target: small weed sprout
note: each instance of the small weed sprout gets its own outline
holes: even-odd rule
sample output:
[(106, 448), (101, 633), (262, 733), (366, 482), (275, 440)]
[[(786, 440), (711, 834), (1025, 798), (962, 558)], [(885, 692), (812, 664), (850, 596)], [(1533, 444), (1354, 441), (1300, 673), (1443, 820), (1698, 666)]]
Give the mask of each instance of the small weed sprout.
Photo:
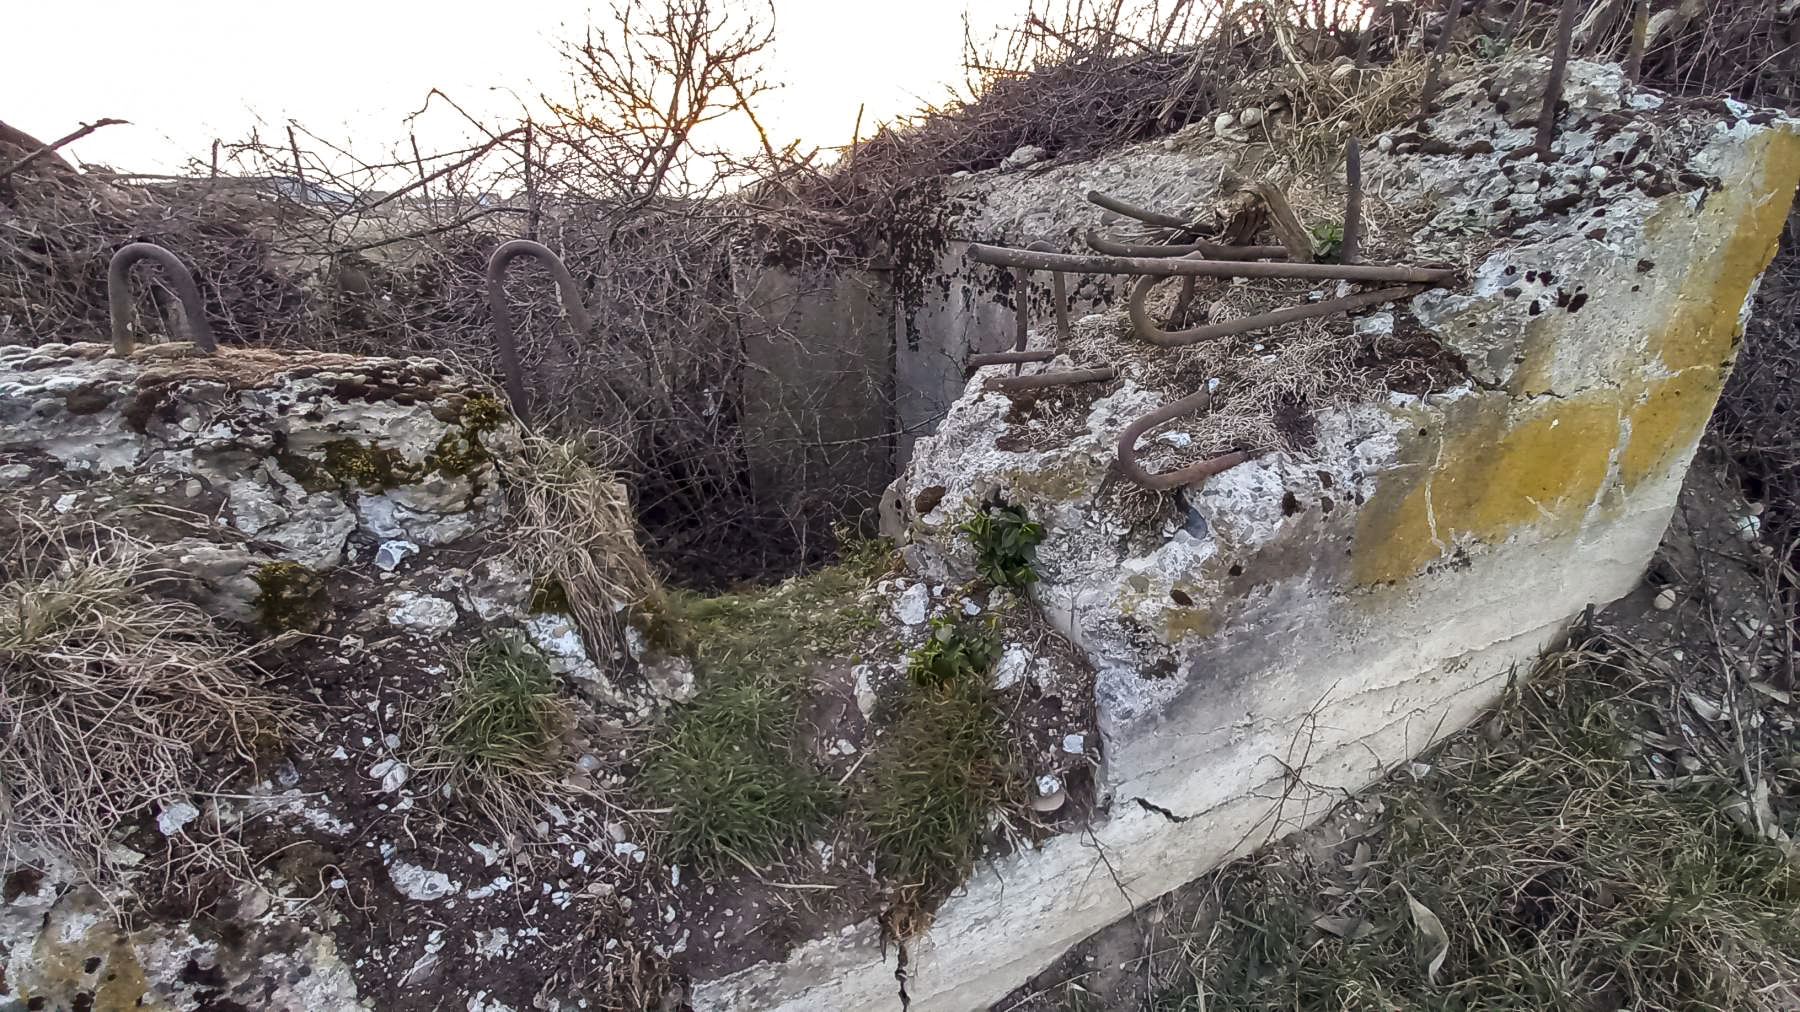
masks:
[(1035, 548), (1045, 537), (1042, 525), (1029, 519), (1021, 507), (993, 505), (965, 520), (959, 529), (968, 536), (977, 553), (977, 570), (982, 579), (996, 586), (1009, 587), (1025, 587), (1036, 581)]
[(1312, 230), (1312, 235), (1315, 254), (1321, 262), (1335, 263), (1339, 261), (1342, 252), (1344, 233), (1344, 225), (1340, 222), (1326, 222), (1315, 226)]
[(908, 677), (914, 685), (927, 689), (940, 689), (959, 684), (978, 682), (986, 677), (1000, 657), (1001, 643), (995, 632), (994, 619), (984, 623), (939, 618), (932, 621), (927, 641), (911, 653), (908, 663)]
[(539, 799), (560, 793), (567, 756), (566, 738), (574, 719), (542, 656), (516, 640), (498, 639), (473, 648), (464, 657), (433, 712), (419, 765), (422, 771), (439, 774), (476, 810), (502, 828), (518, 828), (535, 820)]

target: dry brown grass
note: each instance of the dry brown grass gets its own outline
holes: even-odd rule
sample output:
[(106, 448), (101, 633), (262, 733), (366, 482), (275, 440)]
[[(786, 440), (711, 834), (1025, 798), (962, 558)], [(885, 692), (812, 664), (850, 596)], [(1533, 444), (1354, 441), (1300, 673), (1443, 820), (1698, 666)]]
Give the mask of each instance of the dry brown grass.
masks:
[[(202, 755), (225, 750), (252, 762), (255, 739), (280, 727), (276, 702), (263, 688), (259, 671), (233, 637), (195, 605), (156, 594), (164, 575), (145, 564), (146, 546), (114, 528), (84, 521), (57, 524), (19, 517), (0, 587), (0, 767), (0, 844), (7, 864), (65, 861), (83, 876), (108, 878), (107, 845), (136, 819), (197, 793), (196, 762)], [(205, 832), (200, 821), (190, 831)]]
[(537, 436), (526, 436), (518, 453), (498, 453), (495, 460), (507, 482), (515, 524), (513, 531), (514, 556), (541, 581), (555, 581), (581, 631), (591, 656), (603, 665), (609, 656), (624, 656), (626, 624), (634, 609), (661, 615), (665, 610), (662, 591), (641, 550), (627, 489), (597, 450), (575, 443)]

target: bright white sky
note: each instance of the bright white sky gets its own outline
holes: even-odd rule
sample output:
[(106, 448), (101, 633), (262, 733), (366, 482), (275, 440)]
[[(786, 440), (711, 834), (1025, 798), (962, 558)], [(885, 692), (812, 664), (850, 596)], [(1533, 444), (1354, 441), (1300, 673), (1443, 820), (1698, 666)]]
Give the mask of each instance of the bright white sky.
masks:
[[(509, 89), (537, 106), (538, 93), (566, 94), (567, 69), (556, 40), (578, 36), (592, 9), (596, 23), (606, 20), (604, 0), (498, 0), (488, 4), (376, 0), (325, 0), (288, 4), (241, 0), (14, 0), (0, 17), (7, 58), (0, 60), (0, 119), (47, 142), (103, 116), (129, 120), (132, 125), (108, 127), (63, 150), (73, 161), (108, 165), (120, 171), (174, 172), (190, 158), (206, 159), (213, 138), (241, 139), (257, 124), (266, 139), (283, 138), (290, 118), (325, 138), (379, 154), (407, 135), (404, 120), (435, 86), (478, 115), (501, 118), (520, 109)], [(798, 137), (808, 146), (847, 144), (860, 102), (865, 104), (863, 136), (878, 122), (944, 97), (944, 85), (961, 82), (962, 13), (983, 35), (1025, 8), (1025, 0), (776, 0), (776, 42), (769, 75), (785, 86), (757, 106), (777, 146)], [(454, 112), (437, 105), (416, 127), (424, 153), (456, 147), (465, 135)]]

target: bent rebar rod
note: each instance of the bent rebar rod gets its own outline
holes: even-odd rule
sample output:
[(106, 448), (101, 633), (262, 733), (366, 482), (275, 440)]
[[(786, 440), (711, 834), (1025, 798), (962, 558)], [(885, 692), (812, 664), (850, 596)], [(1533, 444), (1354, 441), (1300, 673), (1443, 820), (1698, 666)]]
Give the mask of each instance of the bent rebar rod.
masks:
[(1099, 274), (1132, 274), (1165, 277), (1195, 276), (1277, 278), (1412, 283), (1442, 283), (1454, 280), (1458, 273), (1452, 269), (1396, 266), (1236, 262), (1174, 258), (1145, 258), (1046, 253), (971, 243), (967, 254), (971, 260), (988, 265)]
[(1288, 249), (1284, 246), (1235, 246), (1205, 242), (1163, 245), (1122, 243), (1099, 236), (1095, 230), (1089, 229), (1085, 235), (1086, 244), (1098, 254), (1126, 257), (1175, 257), (1198, 253), (1207, 259), (1237, 261), (1288, 258)]
[(1160, 491), (1201, 483), (1213, 476), (1252, 458), (1255, 454), (1243, 451), (1236, 451), (1207, 459), (1177, 470), (1157, 474), (1149, 472), (1138, 463), (1135, 443), (1149, 429), (1178, 417), (1203, 410), (1210, 405), (1210, 394), (1204, 390), (1150, 412), (1128, 425), (1118, 440), (1117, 461), (1125, 476), (1143, 487)]
[(1042, 373), (1020, 376), (993, 377), (984, 384), (986, 389), (1003, 391), (1044, 388), (1090, 382), (1108, 381), (1117, 378), (1117, 369), (1111, 366), (1094, 368)]
[(135, 346), (128, 327), (132, 301), (129, 283), (129, 271), (136, 262), (147, 260), (160, 267), (174, 290), (182, 307), (188, 339), (205, 354), (217, 353), (217, 342), (205, 317), (204, 303), (191, 273), (182, 261), (167, 249), (147, 242), (134, 242), (118, 250), (110, 259), (108, 271), (108, 294), (113, 346), (116, 354), (129, 355)]
[(1154, 226), (1176, 229), (1192, 233), (1199, 233), (1193, 223), (1185, 221), (1179, 217), (1145, 209), (1091, 189), (1085, 196), (1088, 201), (1106, 210), (1123, 215)]
[(540, 243), (523, 239), (514, 239), (502, 244), (491, 254), (486, 271), (486, 286), (497, 346), (505, 376), (506, 389), (515, 414), (524, 423), (529, 423), (527, 394), (524, 388), (522, 370), (510, 312), (503, 287), (504, 274), (510, 261), (520, 256), (533, 256), (548, 268), (559, 289), (562, 303), (574, 333), (579, 336), (590, 332), (595, 324), (582, 301), (576, 283), (559, 257)]
[(1145, 276), (1134, 285), (1128, 303), (1128, 312), (1135, 331), (1141, 338), (1163, 347), (1177, 347), (1353, 310), (1380, 303), (1408, 298), (1425, 290), (1426, 285), (1414, 285), (1392, 287), (1249, 316), (1226, 322), (1177, 331), (1163, 331), (1150, 320), (1145, 303), (1149, 289), (1162, 279)]

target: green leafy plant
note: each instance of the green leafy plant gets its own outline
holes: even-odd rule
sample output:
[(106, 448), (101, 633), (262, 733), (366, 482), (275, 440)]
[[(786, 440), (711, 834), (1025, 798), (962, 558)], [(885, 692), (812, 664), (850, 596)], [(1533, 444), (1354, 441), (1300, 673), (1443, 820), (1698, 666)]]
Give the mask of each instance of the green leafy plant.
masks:
[(1042, 525), (1029, 519), (1023, 509), (1015, 506), (993, 505), (966, 520), (959, 529), (969, 537), (977, 552), (977, 568), (981, 578), (997, 586), (1025, 587), (1036, 581), (1035, 549), (1045, 536)]
[(1329, 222), (1317, 225), (1312, 230), (1316, 257), (1327, 262), (1337, 262), (1342, 252), (1344, 230), (1342, 222)]
[(992, 622), (980, 623), (939, 618), (933, 621), (926, 642), (911, 653), (908, 664), (908, 674), (911, 681), (922, 688), (937, 688), (966, 683), (982, 684), (1001, 654), (1001, 645)]

